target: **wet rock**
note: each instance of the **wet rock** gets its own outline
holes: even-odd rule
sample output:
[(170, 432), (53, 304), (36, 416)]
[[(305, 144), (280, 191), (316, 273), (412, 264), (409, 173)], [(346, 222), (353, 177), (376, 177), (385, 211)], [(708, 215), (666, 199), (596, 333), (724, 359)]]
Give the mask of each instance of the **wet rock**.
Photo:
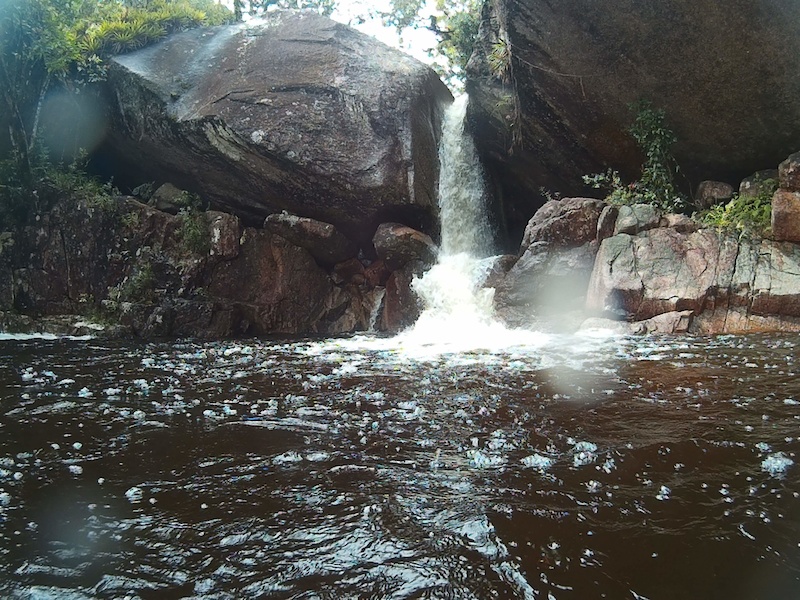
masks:
[(547, 319), (564, 319), (564, 313), (582, 308), (597, 248), (596, 241), (600, 216), (610, 214), (604, 201), (588, 198), (569, 198), (549, 201), (528, 222), (522, 244), (522, 255), (517, 261), (504, 263), (509, 267), (505, 275), (496, 271), (492, 274), (495, 291), (494, 303), (497, 314), (505, 321), (514, 326), (532, 325), (536, 317)]
[(438, 250), (434, 242), (428, 235), (398, 223), (384, 223), (378, 227), (372, 240), (377, 255), (386, 265), (391, 270), (396, 270), (412, 262), (419, 262), (426, 265), (432, 265), (436, 260)]
[(19, 232), (20, 243), (14, 245), (14, 253), (0, 259), (9, 271), (9, 297), (0, 308), (37, 317), (64, 314), (103, 314), (108, 321), (117, 321), (132, 334), (144, 337), (176, 336), (219, 337), (249, 333), (342, 333), (350, 326), (362, 329), (368, 327), (372, 301), (360, 263), (342, 263), (338, 271), (347, 276), (338, 287), (308, 251), (268, 231), (242, 227), (237, 216), (211, 211), (195, 214), (189, 222), (184, 214), (172, 215), (123, 196), (103, 209), (86, 202), (65, 201), (43, 216), (36, 225)]
[(266, 229), (285, 238), (295, 245), (307, 249), (318, 263), (324, 266), (330, 266), (354, 257), (358, 250), (357, 245), (346, 237), (331, 224), (290, 214), (284, 212), (270, 215), (266, 218), (264, 225)]
[[(590, 0), (543, 2), (536, 0), (497, 0), (484, 3), (476, 50), (468, 66), (467, 89), (471, 96), (470, 115), (479, 151), (508, 205), (523, 207), (529, 215), (544, 201), (533, 192), (542, 186), (569, 195), (585, 194), (581, 175), (602, 172), (611, 164), (630, 178), (637, 177), (641, 156), (627, 130), (634, 116), (629, 106), (645, 97), (664, 110), (679, 142), (674, 147), (675, 156), (693, 185), (704, 179), (736, 181), (764, 165), (775, 164), (795, 150), (800, 134), (800, 112), (796, 81), (785, 74), (800, 72), (800, 4), (745, 0), (651, 3), (645, 10), (634, 0), (600, 3)], [(737, 31), (737, 43), (730, 43), (731, 31)]]
[(536, 212), (526, 227), (522, 243), (522, 250), (537, 242), (552, 242), (555, 247), (574, 247), (582, 245), (597, 238), (598, 218), (606, 206), (603, 201), (589, 198), (565, 198), (567, 199), (549, 201)]
[(578, 329), (582, 331), (601, 329), (608, 330), (621, 335), (640, 335), (657, 333), (664, 334), (672, 334), (687, 333), (690, 329), (694, 315), (693, 311), (674, 311), (664, 313), (643, 321), (631, 322), (593, 317), (585, 320)]
[(261, 223), (268, 214), (284, 210), (333, 224), (351, 238), (366, 242), (378, 223), (394, 219), (422, 229), (434, 227), (436, 212), (437, 149), (442, 113), (453, 98), (433, 70), (410, 57), (348, 27), (315, 14), (275, 11), (247, 24), (195, 29), (172, 35), (156, 45), (114, 58), (109, 65), (106, 102), (111, 124), (103, 151), (117, 160), (118, 169), (139, 181), (168, 180), (209, 200), (212, 208), (235, 214), (248, 223)]
[(733, 187), (729, 184), (722, 182), (706, 180), (701, 182), (698, 187), (695, 195), (694, 204), (698, 210), (705, 210), (710, 208), (715, 205), (727, 202), (732, 198), (734, 192)]
[(337, 264), (333, 267), (332, 276), (333, 280), (335, 284), (348, 283), (354, 283), (358, 285), (362, 284), (366, 282), (365, 273), (365, 269), (362, 263), (357, 258), (352, 258), (348, 260)]
[(240, 322), (247, 322), (237, 329), (252, 333), (293, 333), (301, 331), (311, 332), (316, 330), (316, 323), (325, 316), (325, 298), (332, 292), (333, 285), (329, 277), (316, 263), (308, 251), (266, 231), (247, 228), (243, 233), (240, 254), (237, 260), (220, 263), (209, 275), (205, 288), (209, 295), (232, 309), (239, 317)]
[(753, 197), (766, 194), (771, 194), (774, 190), (779, 177), (777, 169), (769, 169), (759, 171), (741, 181), (739, 188), (739, 195), (744, 196)]
[(778, 176), (780, 188), (789, 191), (796, 192), (800, 192), (800, 151), (791, 155), (779, 165)]
[(371, 262), (364, 270), (364, 275), (367, 285), (371, 288), (385, 285), (391, 273), (385, 262), (379, 259)]
[(794, 192), (782, 189), (779, 189), (774, 195), (772, 201), (771, 224), (773, 239), (777, 241), (800, 242), (800, 192)]
[(629, 319), (641, 321), (669, 312), (691, 310), (695, 316), (697, 330), (720, 332), (756, 330), (766, 320), (791, 322), (800, 316), (800, 246), (768, 241), (758, 242), (718, 236), (715, 232), (704, 230), (689, 234), (680, 234), (675, 229), (659, 228), (634, 236), (622, 234), (604, 240), (598, 253), (588, 292), (587, 307), (590, 311), (622, 313)]
[(587, 289), (595, 260), (596, 246), (592, 241), (576, 248), (559, 248), (548, 242), (535, 242), (528, 247), (522, 256), (495, 287), (495, 306), (498, 313), (506, 322), (516, 326), (529, 324), (534, 316), (555, 318), (567, 312), (582, 308), (585, 302)]
[(619, 207), (618, 215), (614, 229), (614, 235), (623, 234), (627, 234), (634, 235), (640, 232), (659, 227), (661, 220), (661, 211), (649, 204), (633, 204)]
[(422, 306), (418, 297), (414, 292), (411, 286), (413, 279), (423, 273), (427, 265), (418, 261), (408, 263), (400, 269), (392, 272), (386, 283), (383, 313), (382, 313), (380, 330), (391, 332), (399, 332), (409, 327), (415, 323), (422, 311)]
[(486, 276), (483, 286), (489, 288), (496, 288), (501, 285), (509, 272), (519, 259), (518, 255), (502, 255), (495, 258), (490, 267)]

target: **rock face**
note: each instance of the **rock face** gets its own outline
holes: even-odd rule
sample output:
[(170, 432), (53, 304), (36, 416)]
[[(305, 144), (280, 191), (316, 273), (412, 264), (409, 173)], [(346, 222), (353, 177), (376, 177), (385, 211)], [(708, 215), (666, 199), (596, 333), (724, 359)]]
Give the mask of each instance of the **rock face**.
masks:
[(666, 111), (668, 122), (679, 140), (673, 151), (694, 186), (702, 180), (737, 181), (767, 164), (775, 164), (795, 150), (800, 134), (800, 78), (785, 75), (800, 72), (800, 4), (759, 0), (733, 0), (723, 3), (708, 0), (668, 0), (644, 5), (636, 0), (548, 2), (537, 0), (491, 0), (485, 3), (477, 49), (469, 64), (467, 88), (472, 97), (470, 117), (480, 151), (506, 204), (510, 220), (527, 219), (543, 201), (533, 193), (541, 186), (567, 194), (583, 193), (581, 176), (613, 167), (634, 175), (641, 159), (627, 131), (633, 116), (628, 106), (644, 98)]
[(773, 195), (771, 216), (772, 232), (774, 240), (800, 243), (800, 192), (794, 192), (780, 189)]
[(382, 281), (368, 282), (363, 269), (342, 264), (337, 277), (320, 266), (309, 251), (268, 230), (246, 227), (232, 214), (214, 212), (172, 215), (124, 197), (98, 207), (82, 202), (62, 202), (33, 225), (14, 234), (14, 245), (0, 257), (0, 310), (35, 316), (67, 314), (100, 314), (138, 336), (195, 336), (215, 338), (240, 334), (291, 333), (339, 333), (368, 329), (384, 292)]
[(693, 331), (718, 333), (778, 329), (800, 329), (800, 246), (767, 241), (755, 242), (741, 241), (706, 230), (683, 235), (672, 228), (658, 228), (636, 235), (620, 234), (604, 240), (599, 249), (589, 288), (586, 308), (599, 313), (608, 312), (638, 321), (677, 311), (692, 311), (694, 318), (692, 326)]
[(352, 258), (357, 254), (358, 247), (331, 224), (284, 213), (269, 215), (266, 219), (264, 225), (266, 229), (286, 239), (295, 245), (306, 248), (321, 265), (334, 265)]
[(597, 250), (598, 222), (607, 207), (603, 201), (586, 198), (571, 198), (549, 201), (533, 217), (526, 228), (520, 258), (504, 273), (493, 273), (491, 284), (495, 289), (495, 305), (499, 316), (512, 325), (519, 326), (529, 325), (541, 317), (557, 317), (562, 320), (566, 312), (582, 310)]
[(106, 93), (111, 126), (104, 148), (141, 181), (168, 180), (209, 200), (213, 208), (238, 215), (247, 223), (260, 224), (268, 214), (285, 211), (333, 224), (353, 240), (367, 242), (380, 222), (392, 220), (433, 231), (436, 214), (437, 149), (442, 112), (453, 97), (429, 67), (356, 31), (315, 14), (276, 11), (258, 22), (215, 28), (196, 29), (174, 35), (154, 46), (112, 59)]

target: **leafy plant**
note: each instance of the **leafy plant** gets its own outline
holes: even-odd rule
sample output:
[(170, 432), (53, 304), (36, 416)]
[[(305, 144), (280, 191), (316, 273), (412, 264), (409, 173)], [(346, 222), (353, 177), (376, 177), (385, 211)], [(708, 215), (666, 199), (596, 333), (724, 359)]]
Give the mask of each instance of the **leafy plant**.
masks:
[(739, 232), (739, 236), (748, 236), (763, 237), (768, 235), (771, 227), (771, 203), (773, 195), (778, 187), (778, 181), (772, 179), (764, 180), (756, 195), (736, 195), (726, 204), (718, 204), (694, 217), (701, 224), (725, 232)]
[(4, 123), (3, 134), (9, 135), (0, 146), (11, 149), (9, 158), (16, 162), (19, 180), (30, 188), (41, 110), (47, 93), (55, 84), (72, 91), (76, 85), (85, 85), (105, 78), (105, 60), (112, 54), (132, 50), (154, 42), (172, 32), (203, 25), (219, 24), (232, 20), (233, 14), (212, 0), (149, 0), (135, 4), (129, 0), (3, 0), (0, 15), (0, 99), (3, 104)]
[(511, 70), (511, 52), (508, 44), (503, 38), (499, 38), (492, 46), (492, 48), (488, 55), (488, 64), (491, 71), (494, 76), (503, 81), (508, 81)]
[(208, 254), (210, 247), (210, 231), (207, 219), (205, 213), (191, 209), (181, 209), (179, 216), (181, 223), (178, 233), (183, 249), (187, 252), (203, 255)]
[(438, 60), (433, 66), (447, 82), (456, 88), (463, 84), (462, 80), (468, 60), (472, 54), (480, 22), (480, 12), (482, 3), (478, 0), (436, 0), (431, 12), (431, 4), (421, 0), (391, 0), (389, 11), (377, 11), (385, 26), (394, 27), (400, 35), (408, 29), (426, 29), (433, 32), (437, 38), (437, 45), (429, 52), (432, 56), (442, 58), (445, 64)]
[(638, 203), (651, 204), (667, 212), (684, 212), (688, 210), (689, 204), (686, 198), (678, 189), (675, 181), (680, 169), (671, 152), (671, 148), (677, 140), (674, 134), (666, 125), (666, 118), (663, 110), (655, 109), (647, 102), (641, 102), (632, 108), (636, 110), (636, 116), (629, 130), (645, 158), (642, 165), (640, 178), (626, 185), (617, 171), (610, 169), (604, 173), (584, 176), (584, 182), (594, 188), (610, 190), (606, 200), (614, 204), (633, 204)]
[(139, 265), (133, 274), (126, 279), (119, 294), (119, 300), (144, 302), (153, 300), (154, 293), (155, 277), (151, 263), (147, 261)]
[(13, 233), (8, 231), (0, 232), (0, 256), (8, 252), (12, 248), (14, 244)]

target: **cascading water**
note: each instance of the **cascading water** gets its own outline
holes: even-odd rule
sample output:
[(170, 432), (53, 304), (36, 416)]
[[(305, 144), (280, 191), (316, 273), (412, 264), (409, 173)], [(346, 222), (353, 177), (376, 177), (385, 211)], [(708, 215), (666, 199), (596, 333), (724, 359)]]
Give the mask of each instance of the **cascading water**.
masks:
[[(412, 284), (423, 304), (423, 312), (414, 327), (403, 335), (404, 340), (423, 345), (446, 345), (451, 350), (464, 350), (479, 347), (504, 346), (523, 333), (510, 331), (495, 319), (493, 307), (494, 289), (482, 287), (486, 276), (494, 261), (491, 255), (493, 247), (492, 233), (487, 208), (483, 173), (472, 138), (465, 130), (465, 116), (469, 98), (465, 94), (456, 100), (446, 113), (439, 153), (440, 167), (440, 181), (438, 195), (441, 225), (441, 245), (437, 264)], [(532, 342), (528, 333), (525, 343)]]

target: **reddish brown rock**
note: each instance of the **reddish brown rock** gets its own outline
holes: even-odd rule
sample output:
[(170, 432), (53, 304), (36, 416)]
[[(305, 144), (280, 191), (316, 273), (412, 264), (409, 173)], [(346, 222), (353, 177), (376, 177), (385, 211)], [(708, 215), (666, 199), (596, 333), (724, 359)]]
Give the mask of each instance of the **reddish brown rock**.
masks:
[(366, 282), (364, 265), (355, 257), (350, 259), (336, 264), (333, 269), (332, 274), (333, 281), (337, 284), (346, 283), (354, 283), (358, 285)]
[(307, 249), (320, 265), (330, 266), (357, 256), (358, 246), (346, 237), (334, 225), (311, 219), (285, 213), (270, 214), (266, 219), (264, 224), (265, 228), (273, 233), (281, 236), (297, 246)]
[(686, 234), (694, 232), (698, 230), (698, 224), (691, 218), (682, 214), (668, 214), (661, 218), (660, 226), (675, 229), (677, 232)]
[(385, 262), (379, 259), (374, 261), (364, 269), (364, 275), (368, 286), (373, 288), (385, 285), (391, 273)]
[(779, 165), (778, 176), (780, 188), (789, 191), (796, 192), (800, 192), (800, 152), (791, 155)]
[(711, 231), (701, 231), (684, 235), (673, 229), (658, 228), (635, 237), (623, 234), (604, 240), (599, 250), (589, 287), (586, 307), (593, 312), (605, 312), (639, 321), (674, 311), (692, 311), (695, 318), (692, 327), (698, 331), (716, 333), (781, 328), (775, 324), (786, 321), (788, 327), (800, 317), (800, 246), (768, 241), (753, 242), (722, 237)]
[(396, 270), (412, 262), (420, 262), (427, 265), (435, 263), (437, 252), (437, 247), (429, 236), (414, 229), (398, 223), (384, 223), (378, 227), (373, 237), (373, 243), (377, 256), (384, 261), (389, 270)]
[(565, 198), (567, 199), (549, 201), (536, 212), (526, 227), (521, 247), (523, 251), (532, 244), (538, 242), (549, 242), (555, 247), (577, 247), (596, 239), (600, 214), (606, 206), (603, 201), (589, 198)]
[(248, 228), (243, 233), (239, 260), (220, 263), (210, 275), (206, 288), (209, 295), (233, 307), (240, 314), (240, 322), (247, 320), (237, 329), (253, 333), (292, 333), (300, 331), (314, 331), (316, 322), (323, 316), (325, 298), (331, 292), (333, 285), (326, 273), (319, 267), (307, 251), (291, 244), (282, 238), (265, 231)]
[(777, 241), (800, 242), (800, 192), (794, 192), (780, 189), (773, 195), (771, 217), (772, 237)]
[(214, 211), (207, 211), (206, 216), (209, 224), (210, 238), (210, 245), (209, 254), (212, 256), (217, 256), (225, 260), (231, 260), (237, 257), (239, 253), (239, 245), (241, 233), (241, 226), (238, 218), (231, 214)]
[(419, 276), (424, 271), (424, 265), (418, 262), (406, 264), (403, 268), (393, 271), (386, 284), (386, 289), (380, 330), (398, 333), (414, 324), (421, 313), (422, 307), (419, 299), (412, 289), (411, 284), (415, 276)]

